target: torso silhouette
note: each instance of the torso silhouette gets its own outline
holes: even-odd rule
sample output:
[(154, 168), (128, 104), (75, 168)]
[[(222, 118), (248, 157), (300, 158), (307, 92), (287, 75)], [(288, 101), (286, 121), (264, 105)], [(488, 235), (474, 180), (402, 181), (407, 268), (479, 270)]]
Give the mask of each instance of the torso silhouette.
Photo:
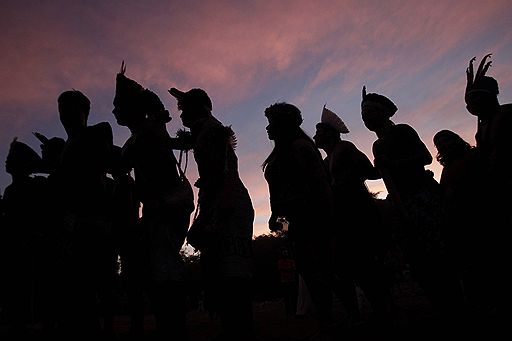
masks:
[(60, 196), (59, 201), (62, 206), (76, 213), (91, 214), (101, 212), (105, 213), (108, 208), (108, 190), (104, 180), (109, 165), (112, 142), (112, 133), (110, 125), (106, 121), (96, 125), (84, 128), (81, 133), (68, 139), (65, 144), (61, 157), (60, 165), (52, 176), (58, 181)]
[[(412, 195), (425, 186), (429, 182), (424, 166), (432, 162), (432, 158), (428, 150), (414, 129), (410, 126), (406, 124), (397, 124), (392, 126), (377, 140), (373, 143), (373, 154), (376, 161), (376, 166), (381, 172), (388, 190), (393, 195), (396, 193), (399, 197)], [(384, 156), (389, 162), (379, 165), (376, 160)]]
[(310, 233), (311, 223), (318, 224), (319, 229), (314, 234), (321, 234), (321, 231), (329, 231), (331, 226), (321, 223), (332, 215), (332, 192), (329, 185), (327, 173), (319, 154), (313, 144), (303, 138), (298, 138), (286, 145), (280, 146), (281, 150), (273, 157), (271, 156), (265, 170), (265, 178), (269, 185), (270, 199), (273, 214), (282, 215), (288, 219), (290, 236), (306, 238)]

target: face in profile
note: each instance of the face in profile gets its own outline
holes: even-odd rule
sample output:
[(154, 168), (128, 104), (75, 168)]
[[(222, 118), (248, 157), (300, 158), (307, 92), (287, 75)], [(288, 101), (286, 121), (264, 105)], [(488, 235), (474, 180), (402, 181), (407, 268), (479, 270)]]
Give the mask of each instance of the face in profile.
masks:
[(381, 106), (368, 103), (365, 103), (362, 107), (361, 111), (364, 124), (370, 131), (375, 131), (379, 129), (384, 123), (387, 119), (387, 115), (383, 112), (383, 108)]
[(114, 104), (114, 108), (112, 111), (117, 123), (121, 126), (132, 127), (136, 126), (142, 122), (145, 118), (145, 114), (143, 110), (140, 110), (140, 105), (136, 100), (129, 101), (119, 96), (115, 96), (113, 104)]
[(196, 120), (197, 119), (197, 115), (195, 107), (191, 104), (185, 101), (181, 100), (179, 101), (178, 102), (178, 109), (181, 111), (180, 118), (184, 127), (190, 128)]
[(323, 149), (328, 143), (332, 134), (330, 130), (327, 128), (320, 125), (316, 127), (316, 132), (313, 138), (317, 147), (321, 149)]
[(266, 127), (266, 129), (269, 140), (276, 140), (276, 137), (277, 139), (279, 135), (279, 131), (282, 129), (279, 124), (277, 120), (269, 118), (268, 119), (268, 124)]
[(274, 127), (272, 127), (270, 123), (266, 126), (267, 137), (268, 135), (269, 140), (274, 140), (274, 133), (273, 131)]
[(11, 174), (13, 174), (14, 173), (16, 169), (16, 165), (11, 154), (8, 154), (8, 155), (5, 162), (5, 169), (6, 173)]
[(39, 168), (41, 164), (41, 159), (36, 152), (26, 145), (18, 142), (13, 142), (10, 149), (5, 162), (5, 169), (8, 174), (15, 175), (27, 175), (35, 173)]
[(127, 126), (129, 122), (127, 118), (128, 118), (127, 112), (128, 110), (121, 100), (118, 96), (116, 96), (113, 102), (114, 108), (112, 111), (117, 123), (122, 126)]
[(435, 136), (434, 140), (434, 144), (439, 154), (444, 155), (449, 154), (452, 149), (453, 149), (457, 142), (454, 136), (446, 134), (439, 134)]
[(24, 173), (25, 174), (29, 174), (30, 172), (27, 166), (19, 156), (13, 155), (13, 153), (9, 153), (6, 159), (5, 163), (5, 167), (6, 173), (13, 175), (18, 174)]

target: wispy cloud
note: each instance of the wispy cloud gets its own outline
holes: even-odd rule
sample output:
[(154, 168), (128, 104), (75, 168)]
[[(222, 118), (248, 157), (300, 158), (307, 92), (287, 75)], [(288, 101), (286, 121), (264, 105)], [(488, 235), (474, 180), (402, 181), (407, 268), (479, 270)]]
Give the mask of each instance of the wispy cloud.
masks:
[[(56, 113), (56, 98), (61, 91), (72, 88), (83, 90), (93, 100), (94, 120), (111, 119), (111, 113), (116, 74), (123, 59), (128, 64), (128, 75), (158, 93), (172, 112), (176, 112), (176, 101), (165, 92), (171, 85), (179, 88), (204, 87), (214, 101), (214, 111), (227, 124), (233, 124), (239, 137), (240, 172), (253, 198), (257, 214), (255, 231), (265, 231), (269, 212), (267, 187), (259, 167), (272, 148), (265, 134), (266, 121), (262, 113), (265, 107), (277, 100), (291, 101), (300, 106), (305, 116), (304, 129), (310, 133), (319, 117), (319, 109), (326, 102), (343, 115), (351, 130), (349, 137), (371, 158), (371, 144), (375, 136), (363, 127), (359, 113), (361, 84), (366, 84), (370, 91), (389, 95), (400, 107), (396, 120), (412, 123), (434, 154), (430, 140), (434, 132), (444, 127), (450, 127), (470, 139), (474, 134), (474, 120), (464, 112), (462, 97), (465, 67), (470, 57), (494, 51), (495, 64), (490, 71), (500, 82), (502, 102), (512, 101), (512, 44), (510, 0), (479, 1), (473, 0), (441, 2), (393, 1), (330, 1), (313, 2), (308, 0), (254, 1), (214, 0), (168, 1), (148, 1), (68, 2), (3, 1), (0, 13), (0, 43), (4, 48), (0, 57), (0, 114), (4, 123), (0, 129), (0, 143), (6, 146), (12, 134), (28, 136), (34, 128), (56, 133), (61, 129)], [(127, 131), (114, 125), (115, 139), (121, 143), (127, 137)], [(170, 130), (178, 129), (179, 121), (176, 117), (169, 125)], [(2, 173), (0, 187), (4, 187), (9, 179)], [(0, 148), (0, 159), (5, 159), (5, 148)], [(382, 190), (382, 184), (376, 183), (370, 185)], [(439, 166), (432, 165), (437, 175), (440, 171)]]

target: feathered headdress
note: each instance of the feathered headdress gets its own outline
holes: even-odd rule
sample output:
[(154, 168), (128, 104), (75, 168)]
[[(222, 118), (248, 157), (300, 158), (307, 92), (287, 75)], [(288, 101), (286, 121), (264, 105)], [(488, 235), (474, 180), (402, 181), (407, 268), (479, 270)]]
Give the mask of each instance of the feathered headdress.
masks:
[(486, 63), (487, 58), (491, 57), (493, 55), (487, 53), (481, 61), (477, 70), (476, 74), (474, 74), (474, 70), (473, 63), (476, 59), (476, 57), (474, 57), (470, 60), (469, 65), (466, 70), (467, 79), (466, 92), (470, 91), (479, 80), (484, 76), (491, 65), (493, 61), (489, 61)]
[(361, 105), (362, 107), (364, 103), (368, 102), (372, 102), (380, 105), (384, 107), (386, 110), (385, 115), (386, 113), (388, 117), (392, 117), (395, 114), (398, 109), (396, 105), (388, 98), (385, 96), (375, 93), (368, 93), (366, 92), (366, 88), (367, 87), (363, 86), (362, 91), (362, 100)]
[(324, 105), (322, 112), (321, 119), (321, 123), (325, 124), (331, 127), (339, 133), (343, 133), (344, 134), (349, 133), (349, 130), (345, 124), (342, 120), (337, 114), (330, 110)]
[(139, 97), (144, 90), (144, 89), (140, 84), (133, 80), (125, 76), (126, 66), (123, 60), (120, 71), (116, 77), (116, 88), (115, 92), (114, 105), (118, 103), (126, 103), (131, 105), (138, 100)]
[(495, 79), (486, 75), (486, 73), (491, 65), (492, 65), (492, 61), (488, 61), (486, 60), (492, 56), (492, 54), (488, 54), (483, 57), (475, 74), (474, 69), (473, 62), (477, 59), (474, 57), (470, 60), (469, 65), (466, 70), (467, 82), (465, 93), (465, 97), (473, 90), (487, 90), (497, 94), (499, 93), (498, 87), (497, 83)]

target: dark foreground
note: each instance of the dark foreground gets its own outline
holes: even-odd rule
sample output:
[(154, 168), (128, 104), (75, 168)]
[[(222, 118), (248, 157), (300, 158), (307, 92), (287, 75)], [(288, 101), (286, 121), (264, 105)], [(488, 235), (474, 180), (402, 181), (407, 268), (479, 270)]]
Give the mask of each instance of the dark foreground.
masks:
[[(322, 327), (318, 325), (312, 315), (294, 316), (286, 315), (283, 301), (277, 300), (254, 303), (254, 316), (255, 326), (254, 341), (289, 341), (309, 340), (313, 341), (342, 340), (401, 340), (472, 339), (493, 340), (495, 335), (503, 332), (497, 330), (494, 323), (474, 319), (466, 320), (462, 323), (458, 323), (458, 317), (454, 315), (452, 323), (448, 321), (440, 322), (435, 316), (428, 301), (414, 281), (404, 281), (394, 287), (394, 311), (390, 325), (385, 328), (374, 325), (370, 318), (370, 309), (362, 295), (360, 302), (363, 314), (361, 323), (352, 325), (348, 324), (342, 304), (336, 301), (335, 306), (336, 317), (338, 322), (331, 325)], [(189, 341), (205, 341), (214, 340), (219, 332), (220, 323), (215, 317), (211, 317), (206, 311), (199, 309), (188, 312), (187, 320)], [(27, 339), (31, 340), (48, 339), (43, 334), (39, 325), (29, 326), (24, 333), (13, 333), (7, 326), (0, 323), (0, 340), (6, 340)], [(100, 339), (119, 340), (130, 340), (129, 331), (129, 317), (121, 314), (115, 317), (115, 335)], [(152, 315), (147, 314), (146, 319), (144, 340), (154, 340), (154, 321)], [(79, 339), (80, 332), (76, 331)]]

